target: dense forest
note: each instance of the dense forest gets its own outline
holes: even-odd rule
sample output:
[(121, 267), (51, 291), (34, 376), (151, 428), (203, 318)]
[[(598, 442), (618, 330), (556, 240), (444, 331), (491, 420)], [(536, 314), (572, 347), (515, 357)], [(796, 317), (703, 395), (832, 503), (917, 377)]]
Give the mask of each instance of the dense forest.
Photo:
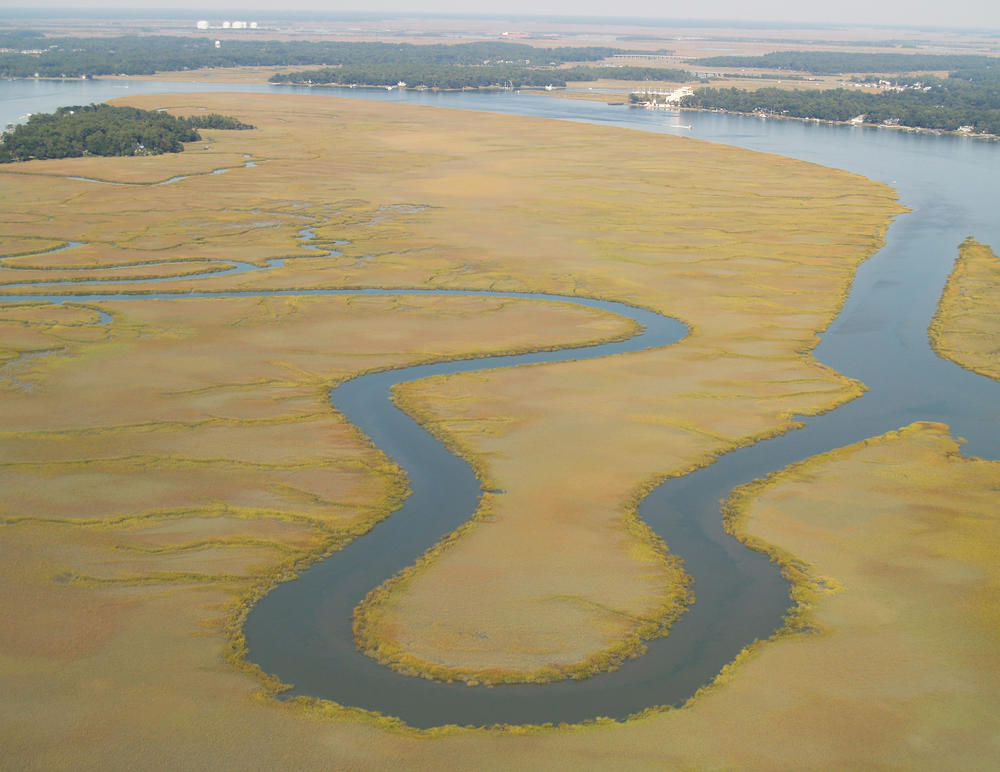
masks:
[(599, 61), (622, 50), (603, 47), (536, 48), (525, 44), (498, 42), (417, 45), (368, 42), (320, 42), (306, 41), (224, 40), (217, 49), (212, 37), (130, 36), (99, 38), (47, 38), (34, 33), (0, 32), (0, 77), (78, 77), (116, 74), (145, 75), (157, 72), (214, 67), (251, 66), (349, 66), (370, 68), (388, 65), (429, 66), (556, 66), (569, 62)]
[(1, 163), (39, 159), (77, 157), (86, 155), (115, 156), (151, 155), (183, 151), (183, 143), (201, 139), (197, 128), (236, 129), (250, 129), (254, 127), (227, 116), (208, 114), (191, 118), (179, 118), (164, 112), (101, 104), (59, 108), (55, 113), (33, 114), (27, 122), (2, 135), (0, 146)]
[(1000, 69), (953, 72), (949, 78), (896, 79), (890, 89), (875, 91), (860, 88), (798, 91), (770, 88), (754, 90), (703, 88), (683, 100), (681, 106), (745, 113), (754, 113), (837, 121), (848, 121), (861, 115), (865, 123), (888, 124), (933, 129), (954, 130), (967, 125), (977, 132), (1000, 135)]
[(759, 56), (718, 56), (699, 59), (693, 62), (699, 66), (790, 70), (815, 74), (869, 73), (892, 73), (967, 70), (981, 70), (1000, 66), (1000, 59), (978, 55), (866, 53), (791, 51), (787, 52), (775, 52)]
[(604, 79), (637, 81), (650, 80), (684, 82), (692, 79), (692, 73), (682, 70), (647, 67), (587, 67), (581, 66), (565, 68), (498, 65), (462, 66), (406, 64), (389, 63), (374, 65), (325, 68), (274, 75), (269, 80), (274, 83), (297, 83), (380, 86), (394, 86), (401, 81), (409, 87), (422, 87), (442, 89), (476, 88), (565, 86), (568, 81), (589, 81)]

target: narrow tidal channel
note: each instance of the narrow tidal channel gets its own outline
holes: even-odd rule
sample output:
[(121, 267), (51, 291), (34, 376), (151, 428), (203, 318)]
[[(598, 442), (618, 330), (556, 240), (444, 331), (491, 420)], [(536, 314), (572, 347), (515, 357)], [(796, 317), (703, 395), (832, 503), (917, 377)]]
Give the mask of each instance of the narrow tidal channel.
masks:
[[(826, 415), (804, 419), (802, 429), (725, 455), (709, 467), (657, 487), (640, 506), (640, 515), (684, 561), (697, 599), (665, 638), (650, 640), (648, 653), (613, 672), (580, 681), (489, 688), (440, 683), (399, 675), (355, 650), (351, 625), (352, 610), (368, 591), (418, 558), (429, 547), (472, 515), (482, 492), (470, 469), (392, 404), (388, 395), (394, 383), (443, 373), (613, 355), (627, 368), (630, 352), (667, 345), (684, 336), (683, 326), (667, 317), (621, 304), (550, 295), (498, 294), (594, 306), (638, 320), (644, 332), (627, 341), (598, 346), (445, 363), (377, 373), (345, 383), (331, 394), (333, 404), (407, 471), (413, 492), (402, 509), (346, 548), (275, 589), (252, 610), (245, 625), (251, 660), (294, 687), (293, 692), (396, 716), (416, 727), (458, 724), (573, 722), (598, 716), (622, 718), (651, 706), (679, 705), (710, 680), (748, 643), (771, 636), (789, 606), (788, 585), (764, 556), (746, 549), (723, 533), (718, 503), (737, 486), (803, 459), (921, 420), (941, 421), (967, 440), (966, 454), (1000, 459), (1000, 385), (936, 357), (927, 344), (927, 327), (961, 241), (969, 234), (996, 247), (1000, 242), (995, 206), (1000, 176), (1000, 147), (939, 138), (828, 126), (811, 126), (710, 114), (684, 114), (695, 136), (844, 168), (896, 185), (911, 213), (900, 217), (889, 230), (886, 246), (859, 271), (844, 308), (813, 353), (819, 361), (867, 384), (866, 395)], [(520, 96), (423, 95), (400, 92), (391, 99), (589, 121), (657, 131), (666, 117), (587, 103)], [(139, 295), (96, 290), (94, 278), (71, 295), (31, 295), (27, 284), (7, 300), (78, 301), (318, 295), (392, 294), (377, 290), (184, 292)], [(488, 295), (492, 293), (414, 291), (425, 294)], [(241, 272), (243, 264), (229, 262), (230, 272)]]
[[(863, 397), (826, 415), (803, 419), (804, 428), (724, 455), (711, 466), (661, 484), (640, 504), (640, 515), (683, 560), (694, 581), (696, 601), (665, 637), (648, 641), (648, 652), (617, 670), (580, 681), (473, 688), (404, 676), (374, 662), (355, 648), (351, 623), (353, 610), (369, 591), (408, 565), (473, 514), (482, 492), (472, 470), (392, 403), (390, 393), (396, 383), (448, 373), (617, 355), (622, 367), (629, 367), (629, 353), (669, 345), (683, 338), (687, 330), (676, 319), (620, 303), (559, 295), (425, 290), (332, 290), (198, 291), (133, 294), (110, 291), (52, 295), (6, 295), (8, 299), (86, 302), (197, 298), (414, 294), (502, 297), (573, 303), (618, 314), (640, 323), (642, 331), (630, 339), (606, 344), (416, 366), (374, 373), (347, 381), (331, 393), (332, 404), (407, 471), (412, 492), (400, 510), (342, 550), (302, 572), (297, 580), (279, 585), (251, 610), (245, 625), (250, 660), (294, 687), (289, 695), (308, 695), (394, 716), (415, 727), (575, 722), (603, 715), (620, 719), (652, 706), (679, 705), (709, 681), (748, 643), (768, 637), (779, 627), (790, 603), (787, 583), (765, 556), (748, 550), (723, 532), (719, 504), (735, 487), (803, 459), (923, 419), (956, 424), (978, 456), (1000, 456), (995, 428), (1000, 424), (1000, 385), (937, 358), (928, 348), (919, 314), (909, 334), (889, 296), (873, 306), (865, 297), (888, 287), (900, 307), (911, 308), (915, 296), (926, 293), (926, 273), (915, 272), (907, 240), (929, 238), (910, 224), (860, 272), (850, 299), (818, 349), (843, 371), (862, 375), (871, 389)], [(900, 249), (908, 254), (904, 265), (893, 258)], [(940, 264), (929, 251), (925, 259)]]

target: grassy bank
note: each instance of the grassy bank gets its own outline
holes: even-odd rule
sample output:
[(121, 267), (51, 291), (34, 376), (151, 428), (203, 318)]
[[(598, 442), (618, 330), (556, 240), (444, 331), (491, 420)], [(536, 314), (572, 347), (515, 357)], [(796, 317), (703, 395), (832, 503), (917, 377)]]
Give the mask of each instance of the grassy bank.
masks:
[[(129, 103), (184, 115), (204, 109), (238, 116), (258, 130), (212, 134), (176, 157), (29, 162), (16, 174), (0, 173), (0, 281), (102, 268), (108, 277), (134, 272), (171, 277), (156, 290), (381, 286), (529, 290), (606, 297), (654, 308), (687, 321), (693, 334), (675, 347), (620, 357), (457, 376), (406, 385), (397, 398), (471, 459), (497, 490), (485, 511), (403, 582), (385, 588), (386, 610), (372, 634), (418, 660), (472, 675), (498, 668), (523, 681), (548, 663), (567, 673), (580, 663), (614, 666), (604, 653), (637, 651), (636, 641), (665, 631), (663, 611), (687, 592), (676, 558), (634, 518), (635, 498), (650, 482), (704, 463), (726, 448), (787, 429), (794, 414), (829, 410), (860, 388), (809, 359), (808, 351), (840, 307), (857, 265), (874, 252), (899, 207), (892, 190), (853, 175), (695, 141), (568, 123), (305, 96), (200, 94), (137, 97)], [(630, 759), (639, 764), (678, 763), (684, 742), (667, 752), (658, 736), (675, 733), (673, 714), (692, 715), (691, 738), (718, 734), (719, 714), (675, 711), (633, 723), (529, 734), (452, 731), (436, 738), (387, 730), (342, 708), (272, 701), (275, 684), (243, 668), (240, 616), (260, 591), (363, 531), (404, 496), (398, 470), (328, 408), (327, 389), (359, 372), (412, 362), (613, 338), (630, 331), (619, 319), (558, 304), (476, 298), (122, 299), (75, 307), (4, 302), (0, 308), (3, 578), (0, 666), (7, 757), (13, 765), (133, 767), (154, 764), (434, 765)], [(177, 266), (226, 259), (285, 262), (267, 271), (195, 279), (174, 275)], [(188, 175), (172, 185), (99, 185), (72, 177), (146, 183)], [(298, 235), (311, 227), (319, 250), (306, 249)], [(38, 257), (68, 241), (86, 246)], [(119, 288), (142, 294), (150, 287), (133, 281)], [(719, 766), (735, 759), (716, 747)], [(692, 751), (690, 764), (711, 763)]]
[(1000, 379), (1000, 289), (1000, 261), (988, 246), (969, 238), (960, 246), (959, 255), (939, 301), (938, 309), (928, 331), (931, 345), (938, 354), (974, 372), (996, 379)]

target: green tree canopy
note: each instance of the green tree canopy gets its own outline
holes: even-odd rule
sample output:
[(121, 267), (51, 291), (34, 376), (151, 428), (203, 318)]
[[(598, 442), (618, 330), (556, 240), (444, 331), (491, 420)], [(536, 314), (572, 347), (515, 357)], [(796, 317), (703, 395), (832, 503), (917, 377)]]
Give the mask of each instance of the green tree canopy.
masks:
[(183, 151), (183, 143), (200, 140), (197, 128), (241, 129), (253, 128), (231, 117), (212, 114), (190, 118), (179, 118), (162, 111), (151, 111), (130, 107), (99, 105), (61, 107), (54, 113), (32, 115), (27, 122), (2, 135), (0, 146), (0, 162), (72, 157), (88, 155), (113, 156), (148, 155)]

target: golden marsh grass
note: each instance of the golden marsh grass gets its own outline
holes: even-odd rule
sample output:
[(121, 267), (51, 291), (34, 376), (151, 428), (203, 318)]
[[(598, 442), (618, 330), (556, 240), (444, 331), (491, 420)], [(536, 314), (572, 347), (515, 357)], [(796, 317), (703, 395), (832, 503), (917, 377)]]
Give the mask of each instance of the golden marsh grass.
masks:
[(951, 360), (968, 369), (985, 376), (1000, 379), (1000, 282), (1000, 260), (987, 245), (981, 244), (969, 238), (960, 247), (960, 253), (940, 299), (938, 310), (929, 330), (932, 347), (941, 356)]
[[(607, 359), (438, 378), (401, 387), (395, 398), (470, 460), (493, 490), (473, 520), (363, 609), (366, 641), (397, 667), (477, 681), (559, 678), (612, 666), (667, 629), (688, 592), (677, 558), (634, 517), (634, 502), (655, 481), (707, 462), (724, 449), (787, 429), (793, 413), (820, 413), (856, 395), (861, 387), (816, 364), (806, 353), (842, 303), (856, 266), (875, 251), (899, 205), (890, 189), (849, 174), (690, 140), (557, 122), (310, 97), (202, 94), (138, 97), (128, 103), (188, 113), (203, 107), (256, 124), (254, 132), (213, 132), (177, 157), (33, 162), (24, 174), (0, 169), (0, 251), (21, 268), (0, 267), (0, 284), (35, 275), (163, 276), (213, 260), (285, 261), (281, 267), (246, 274), (165, 281), (154, 289), (252, 289), (379, 286), (531, 290), (606, 297), (647, 306), (684, 319), (693, 332), (669, 349)], [(619, 726), (594, 726), (562, 733), (388, 732), (381, 723), (329, 705), (280, 704), (264, 697), (274, 685), (241, 660), (240, 616), (257, 593), (369, 528), (406, 494), (400, 471), (330, 410), (325, 395), (333, 384), (367, 370), (441, 358), (603, 340), (629, 334), (630, 326), (605, 314), (558, 304), (480, 298), (346, 297), (114, 301), (59, 306), (0, 300), (0, 470), (5, 562), (0, 664), (6, 758), (22, 766), (272, 765), (349, 766), (567, 762), (740, 766), (765, 720), (778, 720), (769, 679), (822, 675), (825, 650), (811, 666), (791, 667), (759, 651), (729, 686), (699, 698), (694, 707)], [(762, 750), (774, 762), (802, 760), (807, 745), (781, 736)], [(715, 741), (726, 715), (758, 715), (721, 744)], [(835, 711), (844, 747), (858, 721)], [(147, 184), (187, 175), (176, 183), (119, 185), (70, 180), (71, 176)], [(304, 227), (315, 231), (314, 245), (344, 254), (306, 249), (298, 237)], [(799, 689), (792, 713), (820, 715)], [(86, 246), (38, 257), (71, 240)], [(786, 547), (809, 561), (804, 541)], [(114, 316), (111, 325), (98, 325), (98, 308)], [(911, 538), (887, 526), (887, 539)]]

